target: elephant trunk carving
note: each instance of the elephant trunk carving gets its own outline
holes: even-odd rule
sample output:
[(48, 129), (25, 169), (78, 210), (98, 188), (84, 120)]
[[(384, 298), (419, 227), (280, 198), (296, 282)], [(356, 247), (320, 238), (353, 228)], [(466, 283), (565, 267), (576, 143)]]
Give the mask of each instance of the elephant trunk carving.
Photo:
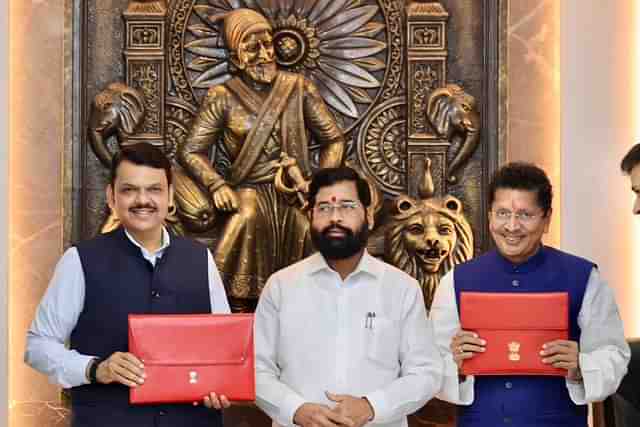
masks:
[[(110, 138), (115, 137), (118, 149), (122, 147), (131, 137), (135, 136), (144, 120), (146, 112), (143, 96), (139, 91), (120, 82), (115, 82), (110, 84), (94, 98), (91, 109), (88, 128), (88, 139), (95, 155), (105, 168), (110, 169), (113, 156), (108, 144)], [(176, 206), (167, 219), (169, 227), (178, 234), (184, 234), (184, 226), (191, 231), (203, 232), (212, 228), (216, 222), (217, 217), (215, 212), (200, 188), (179, 168), (173, 165), (173, 182)], [(120, 222), (111, 214), (101, 227), (101, 231), (106, 232), (118, 226)]]
[(110, 168), (113, 155), (107, 145), (108, 139), (115, 135), (118, 141), (118, 145), (122, 144), (128, 137), (134, 135), (145, 116), (144, 98), (138, 91), (119, 82), (110, 84), (94, 98), (89, 119), (88, 135), (91, 146), (97, 158), (106, 168)]
[(463, 165), (470, 159), (480, 142), (480, 118), (477, 108), (475, 98), (469, 94), (465, 93), (461, 87), (455, 84), (449, 84), (444, 87), (434, 90), (431, 94), (428, 101), (427, 116), (437, 135), (451, 142), (452, 146), (458, 146), (458, 150), (448, 168), (447, 179), (450, 184), (456, 183), (458, 179), (457, 174)]

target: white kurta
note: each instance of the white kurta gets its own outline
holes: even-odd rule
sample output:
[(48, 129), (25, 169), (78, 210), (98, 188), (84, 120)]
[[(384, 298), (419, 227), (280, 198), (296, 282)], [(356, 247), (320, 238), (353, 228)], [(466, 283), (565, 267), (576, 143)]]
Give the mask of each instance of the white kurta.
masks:
[(292, 425), (295, 411), (305, 402), (330, 404), (324, 392), (367, 397), (376, 412), (373, 424), (389, 426), (407, 426), (406, 416), (420, 408), (439, 391), (442, 379), (442, 359), (436, 347), (431, 326), (427, 318), (421, 289), (415, 280), (403, 272), (374, 258), (365, 252), (356, 270), (342, 281), (338, 273), (331, 269), (319, 253), (272, 275), (262, 293), (256, 312), (255, 324), (257, 403), (278, 425)]

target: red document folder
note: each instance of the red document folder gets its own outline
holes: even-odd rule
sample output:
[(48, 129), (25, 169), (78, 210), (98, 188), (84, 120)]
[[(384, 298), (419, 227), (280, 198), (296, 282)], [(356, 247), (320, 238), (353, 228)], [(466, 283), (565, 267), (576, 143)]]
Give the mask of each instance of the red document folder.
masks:
[(255, 385), (253, 327), (253, 314), (200, 314), (198, 315), (129, 315), (129, 351), (143, 361), (147, 377), (143, 385), (130, 389), (130, 403), (135, 404), (182, 403), (201, 402), (211, 391), (235, 401), (255, 401)]
[(500, 293), (462, 292), (460, 298), (460, 312), (462, 329), (476, 332), (482, 339), (486, 340), (486, 351), (482, 353), (475, 353), (474, 357), (463, 362), (462, 371), (464, 375), (542, 375), (565, 376), (568, 371), (543, 364), (539, 353), (544, 343), (559, 339), (568, 339), (568, 321), (569, 299), (567, 292), (549, 293)]

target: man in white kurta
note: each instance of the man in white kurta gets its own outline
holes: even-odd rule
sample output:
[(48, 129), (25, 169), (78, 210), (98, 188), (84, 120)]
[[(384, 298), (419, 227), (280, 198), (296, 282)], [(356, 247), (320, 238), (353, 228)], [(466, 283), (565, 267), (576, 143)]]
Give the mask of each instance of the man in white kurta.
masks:
[(323, 169), (314, 177), (310, 190), (313, 241), (319, 252), (271, 276), (260, 298), (255, 318), (257, 403), (273, 420), (276, 425), (328, 426), (343, 425), (357, 427), (368, 423), (387, 426), (407, 426), (407, 415), (421, 408), (440, 388), (442, 377), (442, 361), (437, 349), (418, 282), (405, 273), (371, 256), (364, 250), (370, 219), (367, 210), (370, 200), (367, 184), (350, 168)]

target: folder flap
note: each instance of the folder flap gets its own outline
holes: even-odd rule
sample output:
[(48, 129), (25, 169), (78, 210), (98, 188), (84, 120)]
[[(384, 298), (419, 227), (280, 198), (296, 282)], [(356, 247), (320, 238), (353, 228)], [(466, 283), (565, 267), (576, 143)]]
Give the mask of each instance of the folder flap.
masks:
[(460, 313), (462, 329), (467, 330), (540, 330), (568, 330), (569, 297), (567, 292), (529, 293), (500, 293), (478, 292), (461, 292), (460, 299)]
[(129, 351), (142, 360), (147, 366), (200, 366), (223, 365), (240, 365), (253, 360), (253, 314), (198, 314), (196, 315), (129, 315)]

